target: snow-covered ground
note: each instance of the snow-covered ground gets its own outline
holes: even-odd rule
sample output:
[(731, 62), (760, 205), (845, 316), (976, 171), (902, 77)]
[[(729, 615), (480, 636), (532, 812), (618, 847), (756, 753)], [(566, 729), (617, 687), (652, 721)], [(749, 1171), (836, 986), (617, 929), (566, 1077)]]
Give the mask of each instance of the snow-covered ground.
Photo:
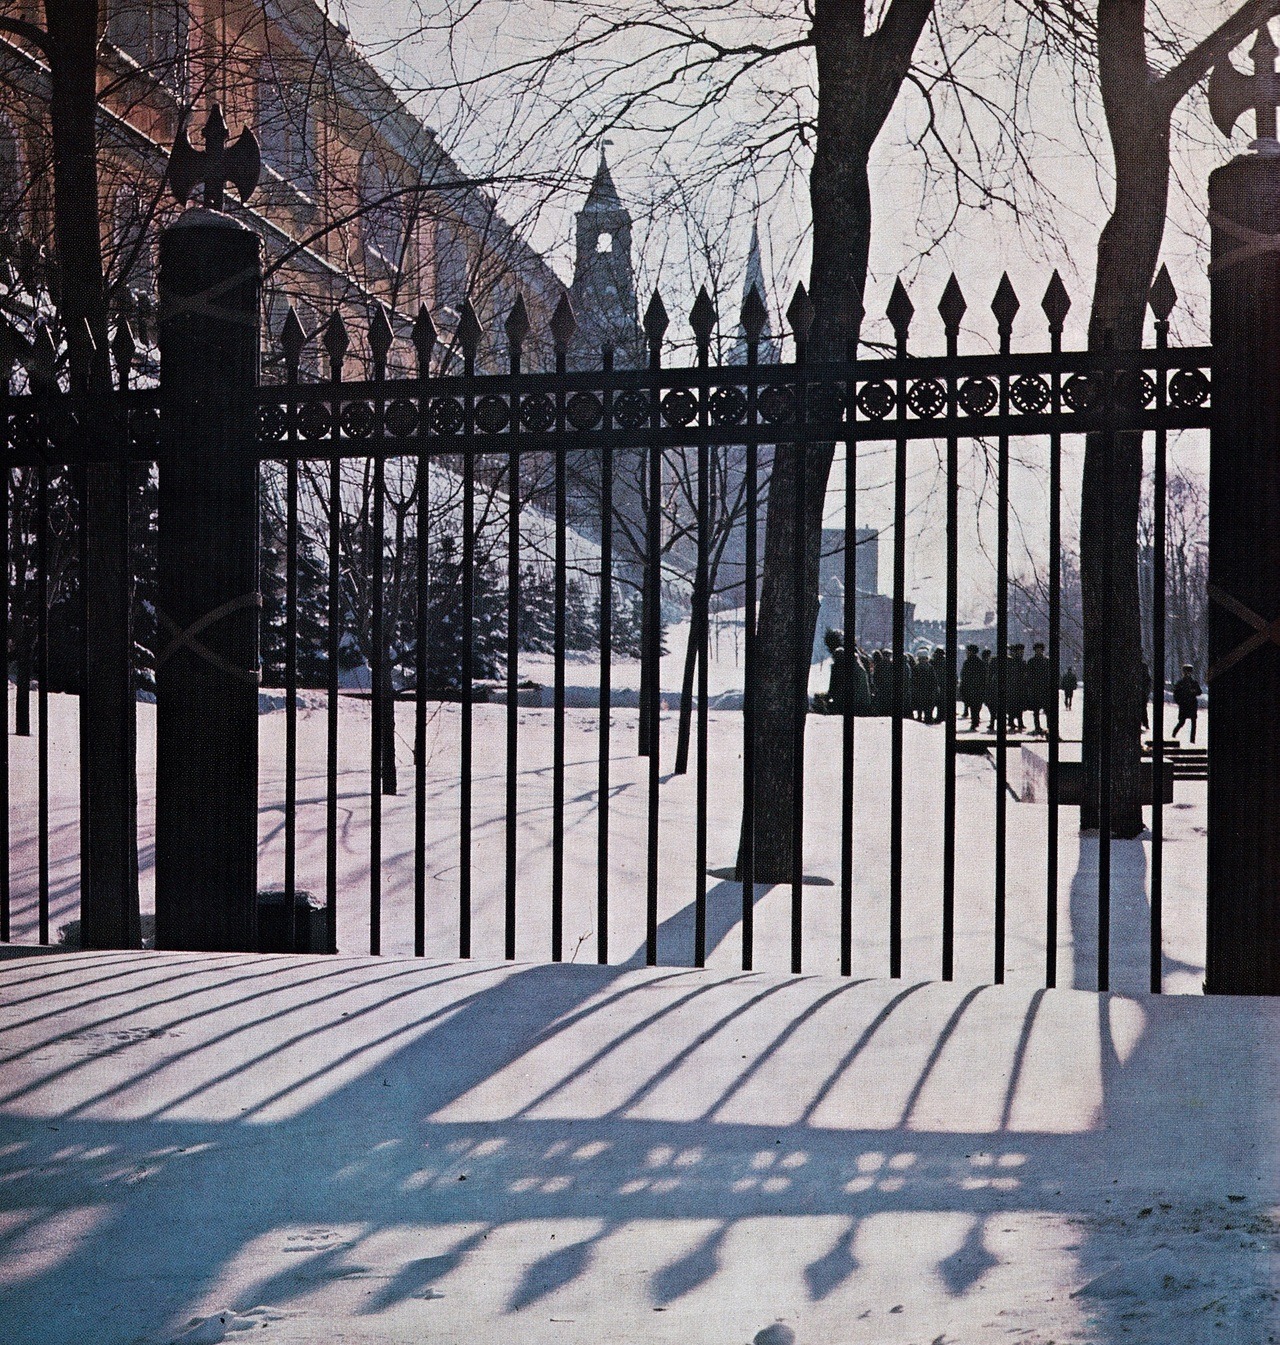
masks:
[(0, 1335), (8, 1345), (135, 1345), (256, 1339), (274, 1344), (743, 1345), (779, 1321), (804, 1345), (1065, 1345), (1265, 1345), (1277, 1336), (1277, 1004), (1263, 1000), (1101, 995), (1076, 991), (686, 970), (149, 953), (49, 954), (0, 960)]
[[(1008, 984), (991, 986), (994, 771), (989, 755), (959, 757), (956, 984), (940, 984), (943, 730), (907, 723), (904, 977), (888, 980), (888, 720), (858, 720), (853, 977), (838, 977), (839, 721), (815, 716), (809, 726), (803, 976), (789, 976), (790, 889), (757, 892), (755, 972), (741, 973), (741, 887), (693, 870), (693, 777), (662, 778), (659, 968), (643, 968), (646, 764), (635, 756), (636, 711), (610, 711), (610, 967), (595, 961), (598, 709), (567, 713), (565, 950), (579, 965), (550, 966), (551, 712), (520, 709), (517, 963), (503, 963), (505, 706), (477, 706), (472, 837), (474, 961), (458, 962), (458, 707), (432, 706), (428, 759), (427, 959), (412, 960), (412, 705), (397, 707), (402, 793), (384, 800), (382, 959), (368, 956), (368, 705), (341, 698), (339, 959), (138, 953), (0, 955), (0, 1339), (7, 1345), (189, 1345), (254, 1337), (279, 1344), (609, 1345), (780, 1345), (788, 1328), (800, 1345), (1094, 1345), (1272, 1345), (1280, 1315), (1277, 1006), (1263, 1000), (1202, 998), (1205, 785), (1180, 781), (1166, 813), (1165, 988), (1180, 995), (1147, 995), (1149, 840), (1113, 845), (1112, 995), (1095, 992), (1097, 843), (1060, 817), (1058, 990), (1043, 985), (1046, 807), (1009, 800)], [(52, 928), (77, 916), (76, 702), (50, 698)], [(324, 697), (307, 692), (300, 718), (299, 883), (324, 890)], [(34, 740), (10, 737), (15, 938), (35, 939)], [(741, 714), (711, 714), (710, 869), (732, 867), (740, 802)], [(261, 886), (281, 878), (284, 714), (261, 714)], [(143, 903), (152, 906), (154, 706), (139, 704)], [(690, 969), (697, 890), (707, 892), (709, 968)], [(665, 715), (662, 760), (673, 755), (676, 717)], [(678, 651), (668, 657), (664, 687), (678, 679)]]
[[(692, 964), (694, 900), (699, 884), (707, 892), (708, 965), (726, 970), (741, 966), (741, 887), (722, 874), (734, 865), (741, 794), (741, 714), (719, 710), (710, 714), (709, 876), (694, 872), (695, 776), (671, 777), (664, 766), (660, 810), (659, 962)], [(931, 978), (940, 975), (943, 729), (910, 722), (905, 725), (903, 974)], [(853, 974), (882, 976), (888, 972), (889, 890), (889, 720), (859, 719), (856, 726)], [(839, 972), (840, 723), (815, 715), (809, 721), (803, 964), (806, 971)], [(610, 720), (610, 962), (625, 963), (643, 954), (647, 763), (636, 756), (637, 711), (613, 708)], [(959, 757), (955, 976), (967, 984), (992, 980), (995, 769), (991, 755)], [(533, 961), (551, 955), (552, 713), (547, 709), (520, 709), (517, 956)], [(1179, 781), (1165, 815), (1165, 988), (1198, 994), (1204, 975), (1205, 785)], [(596, 957), (597, 765), (602, 725), (598, 710), (580, 709), (566, 716), (565, 956), (582, 963)], [(505, 706), (477, 705), (471, 842), (473, 954), (502, 957), (505, 884)], [(458, 955), (459, 707), (432, 705), (428, 737), (427, 956)], [(368, 701), (340, 699), (339, 951), (369, 952)], [(1014, 984), (1043, 985), (1048, 809), (1009, 797), (1007, 978)], [(1086, 988), (1095, 986), (1097, 839), (1078, 835), (1075, 811), (1062, 808), (1059, 825), (1058, 984)], [(383, 800), (382, 952), (413, 951), (413, 705), (397, 705), (400, 794)], [(51, 931), (79, 915), (75, 699), (53, 695), (51, 702)], [(1112, 845), (1112, 988), (1137, 992), (1147, 985), (1150, 842), (1145, 838)], [(299, 719), (298, 884), (324, 892), (325, 709), (323, 695), (307, 692)], [(36, 938), (35, 740), (11, 737), (13, 933), (19, 943)], [(284, 714), (278, 710), (260, 716), (261, 887), (283, 880)], [(790, 889), (760, 887), (755, 898), (755, 967), (782, 971), (790, 967)], [(140, 844), (145, 910), (152, 907), (154, 705), (139, 704)], [(673, 760), (677, 715), (663, 715), (663, 762)], [(1021, 793), (1020, 750), (1009, 752), (1009, 785)], [(1075, 716), (1066, 716), (1064, 737), (1077, 733)]]

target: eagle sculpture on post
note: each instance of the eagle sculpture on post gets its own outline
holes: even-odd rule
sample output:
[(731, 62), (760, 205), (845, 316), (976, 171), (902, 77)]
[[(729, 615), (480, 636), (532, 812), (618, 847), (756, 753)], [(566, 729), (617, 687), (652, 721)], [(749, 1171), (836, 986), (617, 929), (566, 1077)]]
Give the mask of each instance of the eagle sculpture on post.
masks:
[(168, 175), (170, 190), (179, 203), (185, 205), (195, 188), (203, 182), (205, 208), (220, 211), (223, 207), (225, 185), (229, 182), (236, 187), (242, 202), (247, 200), (258, 183), (261, 167), (259, 145), (252, 131), (246, 127), (232, 146), (227, 147), (229, 135), (219, 103), (214, 102), (202, 132), (205, 148), (202, 152), (193, 148), (187, 136), (185, 125), (180, 126), (170, 157)]
[(1274, 153), (1277, 130), (1277, 103), (1280, 99), (1280, 79), (1275, 68), (1278, 50), (1265, 23), (1257, 32), (1250, 54), (1255, 71), (1250, 77), (1237, 70), (1226, 57), (1213, 68), (1208, 87), (1208, 100), (1211, 116), (1222, 133), (1229, 137), (1236, 120), (1249, 109), (1255, 110), (1256, 118), (1256, 147)]

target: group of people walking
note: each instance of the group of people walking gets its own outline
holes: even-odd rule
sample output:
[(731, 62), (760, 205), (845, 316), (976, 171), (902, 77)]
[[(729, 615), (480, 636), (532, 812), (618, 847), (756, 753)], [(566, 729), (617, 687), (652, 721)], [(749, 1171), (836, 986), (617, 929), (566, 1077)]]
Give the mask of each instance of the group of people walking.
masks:
[[(1029, 659), (1022, 644), (1010, 644), (1005, 658), (997, 660), (974, 644), (968, 645), (957, 683), (948, 678), (945, 649), (902, 655), (901, 694), (904, 713), (924, 723), (943, 723), (957, 699), (962, 703), (971, 731), (978, 732), (985, 709), (988, 731), (995, 732), (1002, 716), (1008, 731), (1027, 732), (1026, 716), (1032, 716), (1031, 732), (1046, 734), (1055, 693), (1061, 687), (1069, 709), (1078, 681), (1072, 668), (1056, 680), (1043, 643), (1035, 642)], [(893, 652), (884, 648), (869, 653), (856, 646), (846, 649), (843, 631), (828, 629), (824, 639), (832, 659), (828, 691), (812, 698), (815, 713), (844, 714), (847, 698), (854, 715), (892, 715), (895, 711), (897, 670)]]

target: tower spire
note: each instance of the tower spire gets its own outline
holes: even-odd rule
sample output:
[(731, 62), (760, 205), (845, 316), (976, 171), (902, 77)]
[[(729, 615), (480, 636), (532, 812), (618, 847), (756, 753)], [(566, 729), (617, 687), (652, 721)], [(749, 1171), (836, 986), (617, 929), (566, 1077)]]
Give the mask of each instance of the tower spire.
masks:
[[(742, 292), (744, 303), (753, 286), (765, 304), (767, 314), (769, 307), (769, 292), (764, 276), (758, 228), (758, 222), (753, 222)], [(776, 362), (778, 357), (774, 343), (771, 323), (767, 315), (760, 336), (759, 358), (762, 363)], [(746, 334), (740, 325), (734, 358), (735, 362), (746, 362)]]

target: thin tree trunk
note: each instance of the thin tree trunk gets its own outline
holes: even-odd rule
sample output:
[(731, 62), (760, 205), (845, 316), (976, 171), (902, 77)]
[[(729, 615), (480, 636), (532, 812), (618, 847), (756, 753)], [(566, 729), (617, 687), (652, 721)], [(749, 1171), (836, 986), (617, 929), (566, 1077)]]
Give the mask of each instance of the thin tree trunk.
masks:
[[(1110, 695), (1111, 831), (1116, 837), (1133, 837), (1142, 833), (1144, 795), (1141, 782), (1142, 632), (1138, 552), (1142, 473), (1142, 434), (1111, 435), (1112, 452), (1109, 464), (1106, 435), (1087, 436), (1081, 498), (1081, 572), (1084, 646), (1083, 771), (1082, 829), (1096, 829), (1100, 823), (1104, 691)], [(1089, 328), (1089, 349), (1135, 350), (1141, 346), (1148, 298), (1159, 256), (1167, 204), (1170, 115), (1142, 84), (1114, 73), (1104, 88), (1115, 153), (1117, 180), (1115, 207), (1099, 238), (1097, 271)], [(1110, 592), (1105, 581), (1110, 564)]]
[[(136, 736), (132, 673), (132, 581), (129, 542), (129, 470), (118, 462), (88, 466), (81, 474), (80, 579), (84, 634), (80, 708), (82, 941), (87, 948), (140, 946), (136, 838)], [(69, 4), (46, 2), (45, 9), (51, 79), (50, 120), (54, 165), (54, 230), (61, 275), (61, 311), (68, 342), (72, 390), (97, 400), (110, 393), (111, 378), (101, 250), (96, 150), (98, 5), (92, 0)]]
[[(905, 78), (919, 36), (932, 11), (932, 0), (892, 0), (873, 35), (865, 33), (866, 6), (838, 0), (817, 0), (812, 31), (818, 79), (818, 121), (809, 186), (813, 227), (810, 296), (815, 311), (807, 357), (818, 361), (842, 358), (860, 328), (871, 228), (871, 207), (867, 168), (870, 152)], [(800, 649), (811, 649), (819, 604), (817, 591), (823, 507), (834, 445), (809, 443), (806, 451), (803, 592), (796, 593), (794, 525), (798, 482), (795, 453), (776, 453), (770, 478), (757, 639), (755, 747), (757, 765), (754, 874), (760, 882), (781, 882), (790, 877), (793, 842), (791, 798), (799, 784), (803, 758), (803, 719), (797, 715), (801, 696), (807, 700), (807, 674), (801, 670)]]

